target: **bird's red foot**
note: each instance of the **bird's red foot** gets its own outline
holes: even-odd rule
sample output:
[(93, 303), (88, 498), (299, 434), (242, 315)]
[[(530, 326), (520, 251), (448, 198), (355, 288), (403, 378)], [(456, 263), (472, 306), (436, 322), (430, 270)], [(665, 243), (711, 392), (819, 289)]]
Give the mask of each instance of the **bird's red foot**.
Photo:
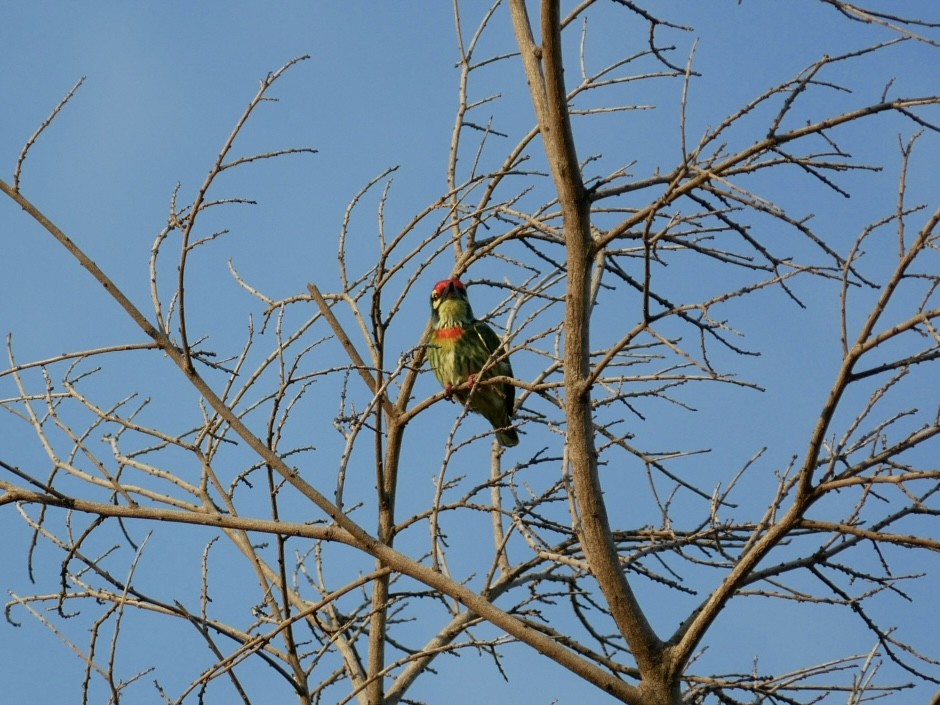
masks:
[(448, 383), (445, 387), (444, 391), (445, 395), (445, 398), (449, 400), (452, 398), (453, 394), (453, 385), (449, 384)]

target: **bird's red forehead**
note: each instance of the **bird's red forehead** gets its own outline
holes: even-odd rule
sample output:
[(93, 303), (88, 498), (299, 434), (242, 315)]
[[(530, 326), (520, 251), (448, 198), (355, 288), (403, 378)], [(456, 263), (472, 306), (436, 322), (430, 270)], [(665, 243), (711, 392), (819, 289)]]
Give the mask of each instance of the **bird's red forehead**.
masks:
[(434, 286), (433, 291), (439, 294), (453, 283), (454, 287), (461, 290), (465, 288), (464, 284), (458, 279), (449, 279), (447, 280), (443, 280), (439, 282)]

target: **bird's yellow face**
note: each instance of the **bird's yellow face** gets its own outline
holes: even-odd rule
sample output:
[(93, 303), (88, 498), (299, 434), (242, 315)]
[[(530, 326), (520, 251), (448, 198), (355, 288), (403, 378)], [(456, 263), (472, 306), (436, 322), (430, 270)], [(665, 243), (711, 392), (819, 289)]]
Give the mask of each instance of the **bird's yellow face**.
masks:
[(456, 279), (440, 281), (432, 290), (431, 299), (432, 315), (437, 326), (448, 326), (466, 322), (472, 318), (469, 307), (468, 297), (463, 283)]
[(437, 301), (436, 309), (439, 317), (445, 320), (453, 320), (462, 318), (464, 303), (458, 298), (453, 296), (449, 296)]

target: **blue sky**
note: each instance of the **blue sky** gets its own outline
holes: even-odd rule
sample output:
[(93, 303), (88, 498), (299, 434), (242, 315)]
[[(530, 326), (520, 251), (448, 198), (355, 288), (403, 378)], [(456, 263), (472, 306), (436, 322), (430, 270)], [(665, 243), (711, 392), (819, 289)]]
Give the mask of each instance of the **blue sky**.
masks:
[[(0, 15), (0, 169), (9, 179), (24, 143), (65, 93), (84, 75), (85, 84), (31, 151), (22, 176), (22, 191), (87, 251), (146, 310), (149, 299), (148, 260), (154, 237), (165, 225), (171, 196), (178, 183), (181, 202), (190, 202), (234, 124), (265, 75), (300, 55), (311, 55), (274, 86), (278, 102), (261, 106), (237, 144), (236, 155), (305, 146), (318, 152), (261, 163), (223, 177), (222, 193), (258, 200), (258, 206), (231, 206), (217, 224), (230, 230), (223, 244), (192, 264), (193, 319), (223, 344), (242, 339), (252, 302), (228, 275), (229, 258), (242, 276), (275, 298), (301, 294), (309, 280), (336, 287), (336, 237), (348, 202), (370, 179), (397, 165), (386, 212), (391, 227), (398, 227), (446, 190), (446, 160), (457, 100), (453, 11), (450, 2), (71, 2), (55, 1), (7, 4)], [(704, 386), (689, 392), (689, 403), (719, 411), (691, 416), (675, 408), (663, 408), (638, 426), (649, 444), (672, 442), (678, 428), (687, 447), (713, 447), (713, 465), (736, 469), (764, 445), (770, 449), (761, 480), (745, 483), (742, 500), (765, 497), (772, 473), (800, 450), (837, 361), (837, 288), (807, 284), (796, 288), (814, 304), (808, 312), (768, 295), (759, 311), (727, 308), (763, 358), (742, 360), (742, 376), (758, 376), (769, 390), (760, 397)], [(676, 2), (656, 2), (660, 15), (695, 28), (687, 34), (662, 29), (662, 40), (680, 44), (675, 60), (684, 63), (692, 39), (696, 40), (695, 68), (704, 75), (691, 86), (688, 129), (695, 137), (770, 85), (785, 80), (822, 55), (858, 49), (893, 36), (881, 29), (842, 21), (820, 2)], [(0, 331), (10, 333), (20, 362), (75, 349), (140, 340), (136, 332), (94, 282), (9, 202), (1, 204)], [(783, 205), (813, 219), (843, 250), (862, 226), (892, 211), (899, 162), (897, 142), (916, 131), (909, 122), (888, 117), (852, 129), (845, 139), (858, 160), (884, 165), (883, 175), (847, 174), (856, 197), (838, 200), (792, 182), (755, 181)], [(655, 108), (574, 123), (581, 157), (602, 152), (595, 174), (632, 161), (638, 178), (676, 162), (680, 81), (630, 83), (615, 96)], [(744, 669), (783, 619), (803, 620), (768, 656), (767, 669), (795, 651), (811, 653), (835, 636), (858, 640), (856, 652), (868, 651), (873, 641), (848, 615), (818, 609), (818, 617), (753, 601), (731, 607), (712, 649), (735, 647)], [(470, 657), (445, 660), (414, 696), (433, 702), (446, 689), (449, 702), (507, 701), (525, 694), (532, 703), (575, 702), (595, 694), (571, 678), (529, 680), (525, 670), (543, 663), (523, 647), (514, 645), (510, 685)], [(894, 97), (938, 92), (936, 52), (908, 42), (827, 74), (854, 87), (854, 93), (821, 90), (808, 97), (801, 116), (814, 118), (876, 101), (891, 78)], [(9, 702), (49, 701), (80, 681), (82, 665), (49, 631), (19, 612), (20, 630), (0, 624), (0, 666)], [(517, 137), (534, 123), (520, 65), (505, 61), (480, 75), (476, 95), (501, 94), (492, 109), (495, 127)], [(0, 510), (2, 588), (29, 592), (22, 558), (30, 537), (12, 507)], [(141, 572), (171, 573), (197, 591), (199, 577), (171, 567), (178, 551), (197, 563), (208, 534), (183, 551), (175, 541), (191, 530), (160, 526)], [(646, 26), (631, 20), (624, 31), (589, 25), (589, 63), (644, 48)], [(925, 138), (912, 163), (908, 200), (936, 205), (940, 142)], [(28, 466), (43, 457), (27, 427), (0, 419), (4, 458)], [(370, 195), (352, 221), (353, 250), (364, 262), (374, 253), (376, 196)], [(154, 408), (172, 418), (177, 400), (193, 396), (166, 370), (152, 373)], [(425, 323), (425, 288), (417, 287), (403, 314), (412, 324), (389, 333), (403, 351)], [(484, 45), (496, 51), (513, 48), (508, 11), (498, 9)], [(899, 619), (925, 651), (936, 650), (936, 641), (911, 608), (899, 603)], [(412, 457), (415, 506), (431, 495), (436, 468)], [(142, 369), (131, 360), (117, 365), (108, 395), (128, 393)], [(624, 312), (617, 301), (608, 301), (597, 334), (615, 334)], [(480, 315), (498, 304), (500, 293), (482, 287), (474, 306)], [(938, 18), (934, 1), (905, 2), (905, 12)], [(449, 251), (425, 276), (427, 287), (450, 271)], [(173, 645), (173, 632), (145, 617), (141, 628)], [(911, 405), (935, 404), (935, 389), (909, 389)], [(464, 21), (471, 30), (487, 5), (464, 4)], [(744, 129), (732, 133), (731, 150), (763, 135)], [(700, 272), (669, 282), (678, 293), (699, 284)], [(631, 477), (610, 479), (614, 504), (628, 490)], [(665, 631), (675, 624), (673, 612), (653, 613), (653, 622)], [(147, 663), (147, 643), (129, 646), (128, 659)], [(224, 564), (219, 579), (238, 582), (244, 569)], [(516, 360), (519, 377), (534, 371), (538, 361)], [(437, 390), (426, 375), (415, 393), (421, 398)], [(801, 347), (799, 338), (827, 337), (827, 343)], [(657, 586), (640, 584), (640, 595), (655, 600)], [(656, 523), (656, 512), (644, 506), (641, 523)], [(0, 398), (12, 395), (9, 379), (0, 379)], [(765, 236), (781, 242), (789, 234), (769, 228)], [(745, 434), (727, 430), (729, 416), (742, 425)], [(454, 542), (474, 543), (455, 526)], [(543, 162), (537, 147), (531, 149), (533, 166)], [(604, 13), (625, 14), (611, 2)], [(52, 588), (58, 566), (48, 566)], [(911, 594), (928, 596), (923, 583)]]

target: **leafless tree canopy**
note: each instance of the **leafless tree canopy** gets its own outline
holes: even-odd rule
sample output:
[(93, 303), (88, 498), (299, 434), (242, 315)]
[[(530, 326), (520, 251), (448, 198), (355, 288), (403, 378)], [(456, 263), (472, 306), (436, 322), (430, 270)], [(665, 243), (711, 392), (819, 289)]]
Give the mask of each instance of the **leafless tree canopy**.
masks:
[[(19, 359), (13, 330), (0, 380), (6, 444), (0, 456), (0, 512), (18, 512), (32, 541), (19, 566), (35, 578), (35, 592), (8, 596), (6, 621), (40, 620), (82, 659), (82, 702), (152, 701), (154, 686), (166, 702), (417, 703), (419, 686), (447, 688), (435, 674), (483, 656), (490, 676), (526, 681), (513, 659), (536, 651), (550, 679), (582, 679), (615, 700), (635, 704), (861, 702), (914, 686), (932, 692), (940, 681), (938, 653), (896, 625), (902, 614), (936, 617), (927, 586), (937, 582), (940, 398), (940, 208), (908, 197), (918, 155), (937, 151), (940, 95), (900, 95), (891, 84), (850, 91), (840, 81), (900, 45), (921, 45), (937, 62), (940, 28), (928, 20), (834, 0), (822, 0), (850, 32), (864, 26), (878, 42), (845, 55), (826, 55), (702, 128), (696, 119), (694, 32), (647, 1), (456, 4), (458, 105), (440, 196), (405, 221), (385, 215), (395, 195), (391, 168), (353, 194), (339, 233), (336, 276), (300, 283), (290, 298), (273, 297), (229, 265), (246, 297), (234, 303), (243, 328), (218, 332), (189, 274), (200, 258), (225, 258), (225, 223), (247, 200), (228, 191), (221, 176), (264, 160), (305, 159), (306, 147), (246, 155), (239, 147), (244, 128), (275, 94), (290, 111), (285, 73), (314, 70), (298, 58), (264, 78), (195, 194), (171, 193), (169, 217), (152, 244), (149, 302), (134, 299), (46, 214), (51, 205), (28, 187), (30, 147), (68, 115), (77, 84), (27, 142), (2, 189), (8, 204), (24, 209), (122, 309), (137, 335), (41, 360)], [(514, 365), (520, 447), (501, 450), (488, 429), (430, 384), (422, 341), (429, 283), (448, 275), (464, 277), (478, 308), (503, 334)], [(741, 624), (722, 620), (737, 607), (775, 611), (783, 622), (839, 615), (865, 635), (819, 662), (796, 653), (765, 666), (760, 648), (794, 638), (788, 623), (756, 640)], [(776, 411), (750, 423), (734, 406), (818, 362), (827, 375), (795, 437), (767, 449)], [(589, 154), (592, 122), (647, 108), (643, 94), (669, 84), (676, 107), (661, 110), (675, 140), (656, 147), (658, 164), (634, 159), (636, 134)], [(877, 179), (885, 196), (877, 220), (840, 230), (813, 212), (846, 207), (862, 178)], [(593, 41), (605, 24), (643, 29), (644, 43), (598, 65)], [(181, 643), (201, 643), (204, 656), (182, 671), (142, 637), (158, 623)], [(528, 127), (512, 130), (501, 119), (505, 94), (488, 91), (496, 75), (531, 107)], [(866, 162), (863, 139), (897, 143), (893, 163)], [(831, 326), (809, 330), (800, 322), (803, 309), (832, 311)], [(16, 444), (41, 449), (46, 461), (21, 462)], [(778, 371), (774, 345), (804, 359)], [(495, 46), (489, 36), (511, 24), (515, 45)]]

